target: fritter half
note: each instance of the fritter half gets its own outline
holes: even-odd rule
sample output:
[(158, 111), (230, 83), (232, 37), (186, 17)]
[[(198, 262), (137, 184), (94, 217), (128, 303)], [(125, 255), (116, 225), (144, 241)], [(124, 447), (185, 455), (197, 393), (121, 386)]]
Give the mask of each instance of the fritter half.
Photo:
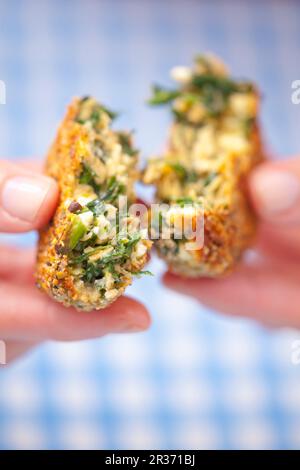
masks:
[(53, 219), (48, 226), (40, 232), (36, 273), (36, 279), (38, 287), (66, 306), (73, 306), (80, 310), (88, 311), (106, 307), (118, 298), (132, 281), (133, 276), (140, 273), (147, 260), (151, 242), (147, 239), (146, 230), (142, 228), (139, 217), (129, 212), (129, 205), (135, 201), (134, 184), (138, 176), (136, 168), (138, 153), (133, 147), (130, 133), (116, 132), (111, 129), (113, 113), (90, 97), (73, 100), (60, 127), (55, 141), (51, 148), (47, 159), (46, 174), (56, 179), (60, 189), (60, 202)]
[[(252, 243), (256, 224), (254, 215), (249, 205), (244, 188), (244, 179), (252, 168), (263, 159), (261, 140), (257, 119), (259, 104), (259, 95), (253, 83), (234, 80), (229, 77), (225, 65), (213, 55), (197, 56), (193, 68), (175, 67), (170, 74), (180, 85), (175, 89), (166, 89), (156, 85), (153, 89), (153, 95), (149, 102), (153, 105), (170, 104), (173, 118), (169, 136), (168, 147), (163, 156), (151, 159), (144, 173), (143, 179), (146, 184), (156, 184), (156, 198), (158, 202), (168, 203), (169, 208), (163, 209), (160, 214), (161, 225), (159, 229), (159, 238), (155, 243), (159, 255), (165, 259), (171, 271), (189, 277), (204, 276), (216, 277), (231, 271), (243, 252)], [(204, 242), (198, 249), (188, 249), (188, 241), (184, 235), (180, 238), (175, 236), (174, 225), (187, 214), (188, 219), (193, 217), (196, 224), (196, 207), (202, 207)], [(171, 237), (167, 238), (162, 236), (167, 229), (171, 231)]]

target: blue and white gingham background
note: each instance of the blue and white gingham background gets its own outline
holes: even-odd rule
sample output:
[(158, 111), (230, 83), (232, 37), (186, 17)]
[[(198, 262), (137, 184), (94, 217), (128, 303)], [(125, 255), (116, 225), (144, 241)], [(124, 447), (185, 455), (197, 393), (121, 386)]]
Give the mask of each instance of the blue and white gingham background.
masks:
[[(129, 293), (144, 301), (152, 313), (154, 321), (150, 331), (142, 334), (115, 336), (99, 340), (70, 344), (46, 344), (9, 368), (0, 370), (0, 449), (102, 448), (106, 449), (141, 448), (239, 448), (300, 448), (300, 368), (291, 363), (291, 343), (300, 338), (300, 331), (268, 331), (246, 320), (225, 318), (203, 308), (188, 298), (162, 288), (159, 279), (164, 267), (155, 259), (150, 266), (156, 277), (137, 280)], [(268, 144), (281, 155), (299, 152), (300, 107), (291, 103), (291, 81), (300, 78), (300, 3), (295, 1), (137, 1), (78, 1), (9, 1), (0, 0), (0, 77), (7, 85), (7, 105), (0, 105), (0, 155), (18, 160), (25, 156), (44, 155), (67, 103), (73, 95), (93, 94), (113, 108), (123, 111), (119, 126), (137, 129), (136, 138), (145, 155), (158, 150), (164, 141), (167, 123), (165, 111), (147, 109), (144, 104), (152, 80), (166, 82), (170, 65), (189, 62), (197, 51), (213, 50), (229, 62), (235, 74), (256, 79), (261, 86), (265, 97), (262, 117)], [(32, 243), (34, 236), (22, 237), (22, 243)]]

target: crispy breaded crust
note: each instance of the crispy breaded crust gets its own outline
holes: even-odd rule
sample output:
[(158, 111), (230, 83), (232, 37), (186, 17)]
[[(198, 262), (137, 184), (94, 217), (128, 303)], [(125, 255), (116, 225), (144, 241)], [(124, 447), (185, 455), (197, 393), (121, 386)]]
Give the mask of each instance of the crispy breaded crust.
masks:
[[(82, 169), (82, 163), (89, 152), (88, 145), (88, 132), (86, 128), (73, 120), (78, 113), (79, 99), (74, 99), (68, 109), (65, 117), (59, 128), (55, 141), (51, 147), (48, 155), (45, 170), (46, 174), (54, 178), (58, 183), (60, 191), (60, 202), (53, 218), (47, 227), (40, 231), (39, 238), (36, 272), (36, 282), (38, 287), (56, 300), (67, 306), (74, 306), (78, 309), (87, 311), (104, 308), (113, 301), (95, 294), (94, 290), (85, 285), (81, 290), (76, 286), (68, 264), (68, 258), (64, 250), (70, 223), (70, 212), (65, 209), (64, 202), (74, 194), (76, 181)], [(122, 277), (122, 283), (119, 287), (117, 297), (122, 295), (127, 285), (131, 284), (131, 275)], [(131, 266), (132, 270), (140, 271), (147, 259), (145, 255), (135, 266)]]
[(245, 249), (250, 246), (255, 235), (256, 227), (256, 219), (244, 195), (238, 194), (236, 200), (235, 205), (229, 209), (211, 210), (204, 210), (204, 246), (196, 250), (186, 251), (184, 260), (171, 252), (167, 254), (164, 248), (167, 242), (164, 240), (158, 240), (155, 245), (158, 255), (167, 262), (169, 270), (184, 277), (217, 277), (222, 276), (231, 272)]

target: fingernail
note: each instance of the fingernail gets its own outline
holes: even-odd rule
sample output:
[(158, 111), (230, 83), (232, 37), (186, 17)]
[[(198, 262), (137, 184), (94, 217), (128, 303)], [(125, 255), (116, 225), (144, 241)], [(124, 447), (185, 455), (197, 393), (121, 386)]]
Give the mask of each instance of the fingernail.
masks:
[(44, 177), (37, 178), (29, 176), (19, 176), (6, 180), (3, 186), (1, 198), (2, 200), (2, 207), (10, 216), (26, 222), (32, 222), (36, 219), (37, 215), (50, 188), (50, 181)]
[(256, 199), (258, 199), (260, 204), (260, 209), (262, 213), (272, 215), (285, 212), (292, 208), (298, 201), (300, 197), (300, 181), (294, 174), (286, 171), (275, 170), (260, 170), (253, 175), (253, 181)]
[(143, 331), (148, 328), (147, 327), (146, 325), (130, 324), (129, 324), (124, 326), (118, 330), (118, 333), (133, 333)]
[(121, 325), (120, 326), (116, 332), (117, 333), (131, 333), (140, 332), (145, 330), (149, 328), (150, 323), (149, 319), (145, 319), (147, 318), (143, 319), (139, 322), (129, 323)]

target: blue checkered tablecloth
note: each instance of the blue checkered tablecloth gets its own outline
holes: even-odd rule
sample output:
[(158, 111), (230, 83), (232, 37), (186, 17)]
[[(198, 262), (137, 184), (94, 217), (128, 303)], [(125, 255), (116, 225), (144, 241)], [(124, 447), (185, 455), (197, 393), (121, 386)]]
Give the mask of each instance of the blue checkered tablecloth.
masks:
[[(249, 321), (224, 317), (201, 307), (190, 299), (162, 288), (159, 278), (165, 267), (154, 258), (150, 267), (156, 277), (137, 280), (129, 290), (131, 295), (145, 302), (154, 319), (152, 329), (142, 334), (113, 336), (98, 340), (69, 344), (45, 344), (9, 368), (0, 368), (0, 449), (64, 449), (215, 448), (220, 449), (271, 448), (300, 448), (300, 366), (293, 365), (291, 359), (291, 343), (300, 338), (300, 331), (269, 331)], [(300, 1), (165, 1), (30, 0), (26, 1), (0, 0), (0, 78), (7, 86), (7, 105), (0, 105), (0, 155), (20, 160), (25, 156), (44, 155), (67, 103), (73, 95), (92, 94), (123, 113), (118, 126), (137, 129), (136, 138), (145, 155), (156, 152), (164, 142), (168, 119), (165, 111), (149, 110), (144, 104), (152, 80), (166, 83), (171, 65), (188, 63), (197, 51), (211, 50), (222, 56), (236, 75), (257, 79), (265, 96), (262, 117), (268, 147), (281, 155), (299, 152), (300, 106), (291, 104), (291, 82), (300, 78)], [(34, 242), (34, 235), (8, 238), (12, 242), (28, 244)]]

